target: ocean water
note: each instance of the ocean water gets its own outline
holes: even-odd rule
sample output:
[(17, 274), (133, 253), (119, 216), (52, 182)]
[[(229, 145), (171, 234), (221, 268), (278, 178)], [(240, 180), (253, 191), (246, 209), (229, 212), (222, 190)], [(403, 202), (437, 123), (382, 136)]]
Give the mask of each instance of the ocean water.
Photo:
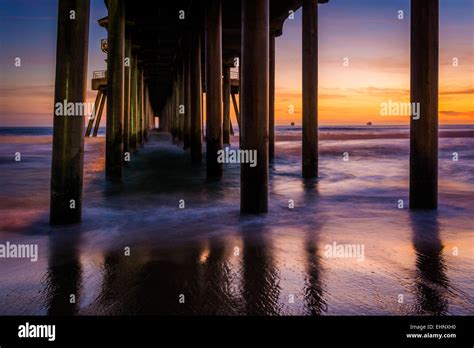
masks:
[[(0, 243), (38, 244), (38, 262), (22, 259), (0, 259), (0, 314), (73, 314), (86, 315), (155, 314), (266, 315), (351, 315), (474, 314), (474, 128), (470, 126), (442, 127), (439, 145), (439, 210), (410, 212), (408, 208), (408, 162), (409, 150), (408, 127), (320, 127), (319, 179), (307, 181), (301, 178), (301, 128), (280, 126), (277, 130), (276, 157), (270, 168), (268, 215), (240, 216), (239, 165), (226, 164), (221, 182), (206, 182), (205, 166), (191, 167), (189, 153), (171, 143), (168, 134), (152, 133), (148, 143), (132, 156), (132, 162), (125, 168), (123, 185), (108, 185), (104, 179), (104, 136), (86, 139), (84, 173), (83, 222), (73, 226), (51, 227), (48, 223), (51, 152), (51, 129), (0, 129), (0, 168), (1, 172)], [(325, 251), (333, 244), (363, 247), (363, 257), (330, 258)], [(179, 209), (179, 200), (185, 200), (185, 209)], [(459, 154), (459, 161), (452, 161), (454, 151)], [(343, 152), (349, 153), (349, 161), (343, 161)], [(15, 162), (16, 152), (21, 153), (21, 161)], [(237, 147), (238, 138), (233, 137), (232, 146)], [(71, 293), (76, 296), (75, 304), (70, 302)], [(398, 209), (399, 200), (403, 200), (404, 208)], [(289, 208), (289, 200), (294, 201), (294, 209)]]

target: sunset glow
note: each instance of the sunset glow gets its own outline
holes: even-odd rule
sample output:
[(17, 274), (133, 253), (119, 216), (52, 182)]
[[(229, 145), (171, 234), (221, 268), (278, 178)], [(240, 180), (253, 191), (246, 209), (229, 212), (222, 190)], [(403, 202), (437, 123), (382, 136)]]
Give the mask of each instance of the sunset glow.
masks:
[[(380, 103), (390, 101), (409, 102), (410, 74), (409, 0), (401, 0), (386, 2), (370, 0), (361, 1), (333, 0), (329, 5), (319, 7), (319, 125), (344, 124), (363, 125), (370, 121), (374, 124), (408, 124), (408, 117), (388, 117), (380, 115)], [(57, 1), (13, 1), (7, 0), (0, 3), (0, 15), (3, 27), (2, 32), (0, 116), (2, 126), (52, 126), (53, 105)], [(441, 124), (474, 124), (474, 97), (473, 2), (468, 0), (441, 0), (440, 4), (439, 119)], [(294, 19), (286, 19), (282, 36), (276, 39), (276, 123), (282, 125), (301, 124), (301, 11), (297, 11)], [(100, 51), (100, 39), (107, 37), (105, 30), (97, 25), (97, 20), (106, 15), (106, 9), (102, 0), (92, 0), (91, 5), (90, 38), (89, 42), (88, 101), (93, 102), (96, 94), (91, 90), (90, 81), (93, 70), (105, 70), (104, 54)], [(13, 60), (17, 57), (21, 57), (22, 67), (16, 67)], [(404, 19), (400, 20), (397, 16), (399, 10), (404, 11)], [(453, 66), (453, 58), (458, 58), (458, 66)], [(344, 58), (348, 58), (348, 66), (343, 66)], [(289, 110), (294, 106), (294, 114)], [(233, 109), (231, 117), (235, 120)]]

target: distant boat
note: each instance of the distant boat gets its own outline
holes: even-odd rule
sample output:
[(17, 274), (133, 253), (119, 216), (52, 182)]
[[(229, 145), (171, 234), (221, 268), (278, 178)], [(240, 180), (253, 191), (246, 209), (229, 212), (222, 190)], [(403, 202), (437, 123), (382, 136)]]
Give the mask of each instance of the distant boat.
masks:
[(294, 126), (296, 124), (293, 122), (291, 122), (291, 126)]
[(373, 125), (372, 122), (367, 122), (367, 126), (372, 126)]

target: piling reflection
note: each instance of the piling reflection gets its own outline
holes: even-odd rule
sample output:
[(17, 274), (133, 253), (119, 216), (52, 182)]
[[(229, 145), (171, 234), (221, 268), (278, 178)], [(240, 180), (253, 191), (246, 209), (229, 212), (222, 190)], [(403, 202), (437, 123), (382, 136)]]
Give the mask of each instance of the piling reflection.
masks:
[(135, 274), (133, 268), (127, 266), (128, 259), (124, 257), (124, 251), (116, 251), (112, 252), (108, 251), (104, 256), (103, 273), (103, 277), (100, 294), (97, 301), (100, 307), (100, 312), (107, 314), (123, 314), (127, 313), (127, 308), (131, 304), (126, 299), (125, 293), (131, 288), (131, 283), (128, 283), (133, 280), (132, 276)]
[(80, 232), (78, 227), (72, 227), (65, 230), (54, 230), (49, 237), (49, 251), (48, 268), (46, 276), (46, 305), (48, 315), (73, 315), (78, 313), (79, 294), (81, 285), (81, 276), (82, 272), (81, 267), (79, 249)]
[(210, 240), (208, 248), (203, 250), (199, 260), (202, 266), (201, 271), (202, 292), (200, 298), (202, 302), (200, 312), (209, 315), (232, 315), (239, 314), (240, 310), (240, 302), (239, 293), (236, 289), (238, 279), (233, 279), (235, 278), (230, 260), (238, 255), (232, 254), (232, 246), (223, 239), (218, 239), (214, 238)]
[(136, 299), (136, 307), (133, 311), (139, 314), (160, 314), (181, 315), (195, 314), (199, 306), (198, 299), (203, 287), (199, 279), (199, 265), (200, 243), (194, 244), (173, 250), (173, 255), (167, 255), (168, 251), (161, 251), (153, 250), (148, 261), (141, 267), (137, 275), (138, 279), (134, 283), (136, 287), (135, 295)]
[(247, 315), (276, 315), (280, 314), (279, 298), (281, 290), (279, 283), (280, 279), (273, 255), (271, 241), (265, 237), (265, 226), (260, 224), (252, 226), (248, 226), (242, 231), (243, 239), (243, 282), (242, 289), (246, 308), (245, 310)]
[[(46, 294), (46, 304), (48, 315), (72, 315), (82, 313), (109, 315), (277, 315), (293, 313), (312, 315), (324, 315), (327, 311), (329, 290), (322, 276), (324, 263), (318, 250), (323, 223), (304, 224), (304, 240), (298, 237), (280, 239), (279, 231), (274, 230), (264, 219), (258, 220), (253, 217), (240, 220), (239, 234), (212, 236), (175, 244), (157, 247), (131, 246), (131, 256), (126, 256), (123, 249), (105, 251), (100, 261), (101, 273), (99, 292), (88, 308), (79, 309), (79, 303), (84, 271), (81, 267), (80, 236), (78, 229), (49, 235), (50, 253), (48, 263)], [(415, 212), (411, 214), (412, 241), (416, 259), (415, 290), (416, 302), (414, 312), (419, 314), (440, 315), (447, 314), (450, 286), (446, 273), (446, 265), (442, 253), (443, 249), (436, 212)], [(286, 293), (293, 289), (301, 289), (302, 307), (287, 306)], [(297, 261), (292, 264), (287, 257)], [(71, 301), (71, 295), (75, 295), (75, 301)]]
[[(318, 237), (322, 227), (322, 223), (314, 221), (311, 225), (306, 227), (308, 231), (305, 239), (304, 246), (306, 269), (306, 276), (303, 290), (305, 305), (305, 311), (310, 315), (322, 315), (327, 309), (327, 304), (323, 297), (324, 293), (321, 277), (322, 267), (321, 258), (318, 252)], [(303, 198), (306, 205), (312, 207), (313, 211), (319, 211), (319, 192), (317, 179), (304, 179), (302, 183), (304, 193)]]
[(318, 241), (317, 234), (319, 230), (319, 226), (317, 225), (314, 230), (309, 233), (305, 241), (306, 264), (307, 274), (304, 287), (304, 298), (306, 306), (306, 310), (309, 315), (320, 315), (327, 311), (327, 304), (323, 297), (324, 293), (321, 277), (322, 268), (320, 255), (318, 253), (318, 247), (317, 249)]
[[(219, 237), (186, 243), (186, 245), (145, 251), (133, 251), (134, 257), (125, 257), (121, 251), (107, 253), (104, 260), (103, 284), (97, 303), (98, 307), (94, 311), (106, 314), (129, 314), (198, 315), (278, 315), (284, 312), (280, 298), (282, 293), (280, 272), (277, 266), (272, 241), (264, 224), (252, 222), (250, 225), (242, 224), (240, 237)], [(320, 273), (321, 265), (317, 250), (316, 230), (305, 239), (307, 266), (307, 275), (303, 290), (305, 305), (309, 314), (318, 315), (325, 311), (326, 307)]]
[(438, 217), (436, 212), (412, 212), (410, 216), (411, 220), (413, 236), (413, 245), (416, 255), (416, 266), (417, 270), (416, 285), (417, 306), (416, 310), (422, 314), (437, 315), (441, 315), (446, 314), (448, 307), (448, 301), (446, 297), (449, 286), (449, 282), (446, 273), (446, 265), (442, 254), (443, 246), (439, 236), (439, 230)]
[(230, 262), (232, 255), (232, 247), (224, 240), (211, 238), (207, 243), (202, 242), (192, 242), (185, 246), (152, 250), (138, 259), (127, 258), (120, 252), (110, 252), (105, 259), (103, 283), (100, 298), (100, 307), (104, 308), (108, 314), (136, 314), (193, 315), (197, 314), (214, 315), (221, 315), (238, 314), (241, 302), (233, 289), (235, 287), (233, 271)]
[(193, 312), (195, 304), (192, 300), (200, 290), (197, 268), (198, 250), (194, 248), (182, 248), (176, 249), (174, 255), (167, 255), (166, 251), (152, 250), (148, 252), (131, 250), (140, 256), (124, 256), (123, 251), (110, 251), (105, 258), (103, 283), (98, 305), (103, 308), (107, 314), (140, 314), (144, 315), (161, 314), (189, 314)]

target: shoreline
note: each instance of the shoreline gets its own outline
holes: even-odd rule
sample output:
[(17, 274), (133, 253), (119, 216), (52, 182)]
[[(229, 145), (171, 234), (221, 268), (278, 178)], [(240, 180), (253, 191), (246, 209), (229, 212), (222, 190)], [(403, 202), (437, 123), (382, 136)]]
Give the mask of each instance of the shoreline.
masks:
[[(367, 132), (364, 128), (363, 132), (345, 131), (342, 133), (332, 131), (330, 132), (326, 132), (320, 131), (318, 134), (320, 140), (337, 140), (341, 141), (360, 140), (385, 139), (410, 139), (410, 133), (393, 132), (380, 134)], [(7, 144), (20, 143), (29, 143), (33, 138), (36, 143), (52, 143), (52, 135), (0, 135), (1, 143)], [(474, 138), (474, 130), (468, 130), (464, 131), (456, 130), (439, 130), (439, 138)], [(281, 134), (275, 133), (275, 141), (302, 141), (302, 136), (300, 133), (296, 134)], [(86, 143), (98, 141), (101, 139), (105, 139), (105, 136), (100, 136), (95, 138), (86, 138)], [(231, 143), (235, 142), (238, 143), (239, 135), (235, 135), (231, 137)]]

